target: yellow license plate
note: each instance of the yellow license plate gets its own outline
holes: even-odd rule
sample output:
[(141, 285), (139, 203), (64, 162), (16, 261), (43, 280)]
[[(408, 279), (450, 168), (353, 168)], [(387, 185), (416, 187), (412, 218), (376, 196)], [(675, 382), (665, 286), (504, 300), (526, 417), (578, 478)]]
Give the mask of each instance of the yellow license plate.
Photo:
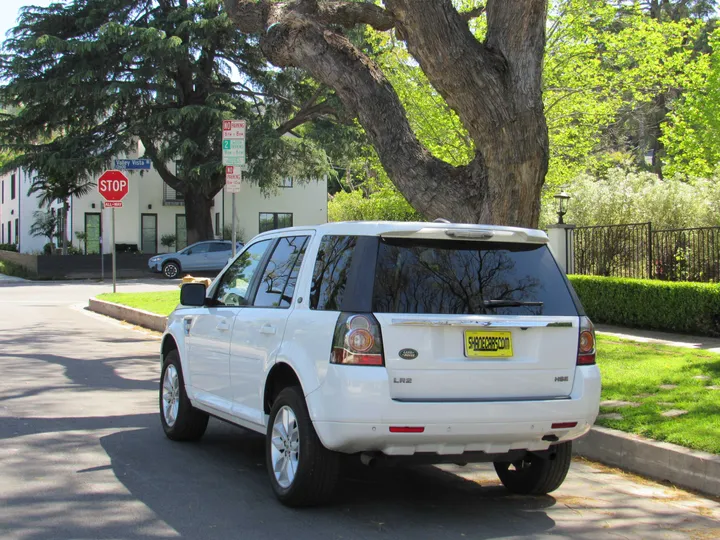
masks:
[(513, 356), (512, 343), (512, 332), (469, 331), (465, 331), (465, 354), (467, 358), (500, 357), (504, 358)]

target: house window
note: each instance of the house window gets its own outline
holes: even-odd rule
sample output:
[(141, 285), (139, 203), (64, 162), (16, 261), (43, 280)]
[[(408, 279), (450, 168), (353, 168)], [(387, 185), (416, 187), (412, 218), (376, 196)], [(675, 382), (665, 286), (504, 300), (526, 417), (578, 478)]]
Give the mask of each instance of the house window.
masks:
[(101, 237), (102, 233), (101, 220), (101, 213), (85, 213), (84, 218), (85, 218), (84, 229), (86, 234), (85, 247), (85, 254), (99, 254), (101, 247)]
[(141, 249), (143, 253), (157, 253), (157, 214), (141, 214)]
[(175, 247), (177, 252), (183, 249), (188, 246), (187, 239), (186, 216), (183, 214), (177, 214), (176, 217), (176, 242)]
[(12, 243), (12, 222), (10, 221), (7, 222), (8, 235), (7, 239), (8, 243)]
[(0, 239), (0, 244), (4, 244), (5, 242), (5, 227), (4, 223), (0, 225), (1, 230)]
[(11, 200), (14, 200), (16, 196), (16, 175), (12, 173), (11, 178), (11, 183), (10, 187), (11, 195)]
[(163, 182), (163, 206), (184, 206), (184, 194), (175, 190)]
[(19, 220), (17, 217), (15, 220), (15, 244), (19, 244)]
[(215, 216), (215, 234), (216, 236), (220, 236), (222, 232), (220, 229), (220, 213), (216, 211)]
[(260, 213), (259, 218), (259, 232), (261, 233), (271, 230), (289, 227), (293, 226), (293, 213)]
[(284, 188), (292, 188), (293, 186), (293, 178), (291, 177), (286, 177), (281, 180), (280, 185), (279, 187)]

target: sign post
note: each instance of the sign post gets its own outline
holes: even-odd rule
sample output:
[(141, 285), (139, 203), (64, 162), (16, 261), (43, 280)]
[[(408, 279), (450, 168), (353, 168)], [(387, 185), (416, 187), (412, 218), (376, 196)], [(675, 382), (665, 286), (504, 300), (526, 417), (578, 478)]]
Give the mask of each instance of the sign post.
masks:
[(224, 120), (222, 126), (222, 133), (223, 163), (226, 167), (226, 191), (232, 194), (232, 258), (236, 256), (237, 233), (236, 214), (236, 193), (240, 191), (241, 179), (241, 167), (246, 164), (245, 147), (247, 123), (246, 120)]
[(115, 209), (123, 206), (122, 200), (127, 194), (129, 190), (129, 182), (127, 177), (119, 170), (108, 170), (101, 175), (98, 180), (98, 192), (105, 200), (103, 204), (103, 208), (112, 208), (111, 240), (112, 244), (112, 262), (113, 292), (116, 293), (116, 256), (115, 233)]

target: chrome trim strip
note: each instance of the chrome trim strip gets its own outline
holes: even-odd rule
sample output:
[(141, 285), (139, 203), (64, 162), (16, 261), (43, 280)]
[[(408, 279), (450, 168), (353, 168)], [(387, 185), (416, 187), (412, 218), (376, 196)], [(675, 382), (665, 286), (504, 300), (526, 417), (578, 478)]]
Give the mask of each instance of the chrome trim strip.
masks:
[(433, 319), (392, 319), (390, 323), (394, 326), (462, 326), (519, 328), (542, 327), (573, 327), (572, 322), (566, 321), (547, 321), (499, 320), (489, 321), (467, 320)]

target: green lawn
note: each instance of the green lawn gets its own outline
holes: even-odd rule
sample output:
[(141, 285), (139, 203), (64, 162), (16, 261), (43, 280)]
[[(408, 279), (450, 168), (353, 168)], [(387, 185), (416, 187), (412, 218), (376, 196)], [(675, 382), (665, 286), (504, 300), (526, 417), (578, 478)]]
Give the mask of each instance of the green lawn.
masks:
[[(720, 454), (720, 389), (714, 390), (706, 386), (720, 386), (720, 355), (701, 350), (633, 342), (600, 335), (598, 339), (598, 364), (602, 373), (603, 387), (602, 400), (619, 400), (640, 404), (635, 407), (601, 407), (601, 413), (617, 413), (622, 415), (623, 419), (598, 419), (597, 424), (696, 449)], [(688, 413), (671, 419), (661, 414), (671, 410), (682, 410)], [(661, 389), (660, 385), (677, 385), (672, 389)], [(696, 375), (709, 379), (695, 379)]]
[(180, 293), (180, 289), (170, 291), (143, 293), (108, 293), (97, 295), (98, 299), (141, 309), (162, 315), (169, 315), (179, 303)]

